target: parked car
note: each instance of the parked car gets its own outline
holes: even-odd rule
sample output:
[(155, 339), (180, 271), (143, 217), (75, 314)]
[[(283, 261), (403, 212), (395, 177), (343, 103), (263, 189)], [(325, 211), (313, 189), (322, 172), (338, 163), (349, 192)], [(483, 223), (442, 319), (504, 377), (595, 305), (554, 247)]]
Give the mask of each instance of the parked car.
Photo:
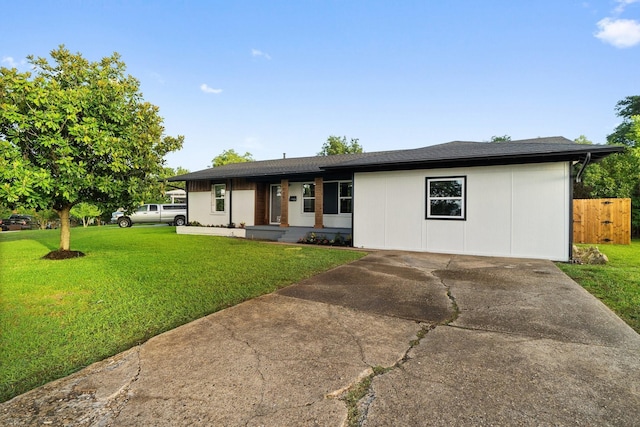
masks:
[(32, 224), (32, 218), (30, 215), (12, 214), (9, 218), (0, 220), (0, 227), (2, 231), (6, 231), (12, 229), (28, 230), (33, 228)]
[(30, 215), (12, 214), (9, 218), (10, 224), (15, 225), (20, 225), (22, 230), (27, 230), (32, 228), (32, 218)]
[(146, 204), (141, 206), (134, 212), (130, 215), (123, 215), (118, 218), (117, 222), (120, 227), (130, 227), (135, 223), (167, 223), (173, 225), (181, 226), (186, 224), (187, 207), (186, 204)]

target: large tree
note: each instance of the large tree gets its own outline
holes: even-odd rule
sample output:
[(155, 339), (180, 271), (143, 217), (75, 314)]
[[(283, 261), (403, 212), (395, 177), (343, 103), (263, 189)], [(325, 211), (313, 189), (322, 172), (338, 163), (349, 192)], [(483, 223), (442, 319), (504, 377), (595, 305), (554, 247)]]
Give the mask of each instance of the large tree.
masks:
[(359, 139), (353, 137), (348, 143), (346, 137), (346, 136), (341, 137), (335, 136), (329, 136), (324, 144), (323, 143), (322, 150), (316, 155), (320, 156), (324, 156), (342, 154), (359, 153), (363, 153), (363, 148), (359, 143)]
[(60, 251), (70, 250), (70, 232), (69, 215), (72, 207), (82, 202), (99, 205), (131, 208), (154, 192), (161, 183), (158, 179), (161, 173), (165, 154), (182, 147), (183, 137), (164, 136), (163, 122), (157, 107), (143, 100), (138, 81), (125, 73), (126, 67), (117, 52), (96, 62), (90, 62), (79, 53), (73, 54), (63, 46), (51, 52), (52, 63), (45, 58), (27, 57), (33, 72), (20, 72), (15, 69), (0, 68), (0, 199), (4, 199), (8, 204), (43, 209), (51, 208), (57, 212), (61, 220)]
[(233, 149), (224, 150), (224, 151), (212, 160), (212, 166), (216, 167), (228, 164), (248, 162), (255, 161), (251, 153), (246, 152), (242, 155), (238, 153)]
[[(584, 178), (581, 183), (576, 185), (574, 195), (577, 198), (632, 198), (632, 220), (633, 234), (636, 236), (640, 234), (640, 114), (629, 117), (628, 126), (625, 135), (627, 148), (624, 152), (611, 155), (596, 163), (592, 163), (585, 169)], [(611, 134), (607, 140), (611, 141)]]
[(613, 133), (607, 136), (607, 144), (621, 144), (634, 147), (640, 146), (640, 141), (634, 129), (634, 125), (633, 116), (640, 116), (640, 96), (629, 96), (618, 102), (615, 107), (616, 115), (622, 118), (622, 122), (616, 127)]

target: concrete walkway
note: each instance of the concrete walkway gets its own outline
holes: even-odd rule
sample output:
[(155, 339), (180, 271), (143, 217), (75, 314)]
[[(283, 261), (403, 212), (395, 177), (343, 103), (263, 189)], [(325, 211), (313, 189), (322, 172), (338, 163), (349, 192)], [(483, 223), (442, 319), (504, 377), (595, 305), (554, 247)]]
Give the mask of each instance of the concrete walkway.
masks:
[[(263, 297), (229, 308), (151, 339), (144, 344), (0, 405), (0, 425), (147, 426), (340, 426), (347, 424), (349, 410), (357, 415), (357, 423), (364, 426), (481, 425), (640, 425), (640, 336), (549, 262), (400, 252), (377, 252), (349, 265), (343, 266)], [(344, 393), (371, 375), (371, 383), (357, 407), (348, 408)]]

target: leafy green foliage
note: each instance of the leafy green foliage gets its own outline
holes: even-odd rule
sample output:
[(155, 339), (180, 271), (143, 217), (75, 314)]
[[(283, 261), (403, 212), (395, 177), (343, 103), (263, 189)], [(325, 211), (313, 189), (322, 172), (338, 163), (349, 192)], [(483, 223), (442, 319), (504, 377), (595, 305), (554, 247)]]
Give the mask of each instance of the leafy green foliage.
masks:
[[(574, 198), (607, 198), (611, 197), (624, 198), (631, 198), (632, 204), (632, 236), (640, 236), (640, 96), (630, 96), (618, 102), (616, 106), (617, 115), (623, 118), (623, 122), (607, 138), (607, 144), (623, 144), (627, 146), (625, 152), (609, 156), (597, 163), (592, 163), (587, 166), (582, 182), (574, 185)], [(582, 135), (575, 141), (582, 143), (592, 143)]]
[(212, 166), (216, 167), (229, 164), (248, 162), (254, 161), (252, 154), (248, 152), (246, 152), (242, 155), (238, 153), (233, 149), (224, 150), (224, 151), (212, 160)]
[(588, 139), (585, 135), (581, 135), (575, 139), (574, 142), (579, 144), (586, 145), (591, 145), (594, 143)]
[(633, 116), (630, 122), (628, 137), (637, 141), (634, 146), (630, 146), (623, 153), (619, 153), (609, 156), (597, 163), (592, 163), (585, 170), (582, 189), (576, 189), (576, 197), (583, 196), (590, 198), (607, 198), (612, 197), (632, 199), (632, 223), (633, 235), (637, 236), (640, 232), (640, 116)]
[(359, 139), (353, 137), (348, 143), (345, 136), (341, 137), (335, 136), (329, 136), (324, 144), (323, 143), (322, 150), (316, 155), (321, 156), (336, 155), (340, 154), (363, 153), (363, 147), (359, 143)]
[(615, 128), (613, 133), (607, 136), (607, 143), (612, 145), (619, 144), (634, 147), (638, 147), (640, 140), (637, 133), (637, 128), (634, 130), (633, 117), (636, 116), (640, 116), (640, 96), (629, 96), (615, 104), (616, 115), (624, 120)]
[(494, 143), (499, 142), (509, 142), (512, 140), (510, 136), (508, 135), (503, 135), (501, 136), (492, 136), (490, 142)]
[[(180, 166), (176, 168), (164, 167), (160, 175), (160, 179), (165, 180), (165, 189), (167, 185), (166, 179), (172, 177), (187, 174), (191, 172), (187, 169)], [(180, 182), (171, 182), (171, 189), (179, 188), (185, 190), (185, 182), (184, 181)]]
[(75, 246), (87, 256), (64, 261), (46, 261), (39, 259), (55, 246), (57, 238), (55, 230), (39, 230), (0, 234), (0, 270), (2, 274), (2, 296), (0, 303), (0, 402), (134, 346), (160, 333), (211, 313), (288, 285), (317, 273), (364, 256), (362, 252), (318, 248), (313, 246), (295, 248), (239, 239), (177, 235), (174, 227), (137, 227), (125, 229), (107, 226), (75, 229)]
[(585, 171), (584, 178), (585, 185), (591, 188), (590, 194), (594, 198), (601, 198), (616, 197), (625, 198), (632, 197), (637, 190), (640, 183), (640, 149), (633, 148), (621, 153), (617, 153), (607, 157), (598, 163), (590, 164)]
[[(188, 169), (178, 166), (177, 168), (163, 167), (157, 178), (157, 179), (161, 186), (156, 187), (147, 199), (144, 200), (144, 203), (170, 203), (170, 197), (166, 195), (166, 191), (177, 189), (185, 189), (186, 183), (183, 181), (169, 183), (167, 179), (174, 176), (186, 174), (190, 172)], [(110, 207), (116, 208), (114, 205)]]
[(74, 206), (71, 210), (71, 215), (78, 218), (82, 221), (84, 227), (87, 227), (92, 219), (98, 218), (103, 214), (99, 207), (88, 203), (83, 202)]
[(14, 69), (0, 68), (0, 198), (10, 205), (55, 210), (60, 215), (61, 225), (60, 249), (68, 250), (70, 245), (68, 223), (70, 207), (82, 202), (129, 208), (150, 197), (161, 184), (157, 179), (162, 169), (164, 154), (182, 147), (183, 137), (163, 136), (164, 129), (157, 107), (143, 100), (138, 81), (125, 73), (125, 64), (116, 53), (97, 62), (89, 62), (79, 54), (71, 54), (63, 45), (51, 52), (52, 64), (45, 58), (27, 57), (34, 71), (21, 73)]

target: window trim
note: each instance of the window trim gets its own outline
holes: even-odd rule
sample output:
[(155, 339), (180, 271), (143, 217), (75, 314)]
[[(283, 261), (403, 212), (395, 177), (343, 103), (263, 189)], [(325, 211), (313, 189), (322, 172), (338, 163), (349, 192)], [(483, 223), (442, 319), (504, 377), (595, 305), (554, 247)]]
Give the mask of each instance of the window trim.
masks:
[[(351, 215), (353, 214), (353, 180), (346, 180), (342, 181), (338, 181), (338, 214)], [(351, 196), (342, 196), (341, 193), (342, 184), (345, 184), (343, 183), (351, 184)], [(345, 201), (347, 199), (351, 200), (351, 212), (342, 212), (342, 203), (341, 203), (344, 198)]]
[[(466, 221), (467, 217), (467, 175), (458, 175), (454, 176), (443, 176), (425, 177), (425, 196), (426, 201), (425, 206), (425, 219), (430, 220), (443, 220)], [(455, 181), (457, 180), (462, 180), (462, 195), (459, 197), (448, 197), (432, 198), (430, 195), (430, 182), (435, 181)], [(430, 213), (432, 200), (460, 200), (462, 203), (460, 216), (453, 216), (433, 215)]]
[[(211, 184), (211, 192), (212, 196), (211, 213), (217, 213), (221, 214), (226, 212), (226, 184), (224, 183)], [(222, 199), (223, 203), (223, 210), (217, 210), (217, 201)], [(223, 191), (222, 196), (218, 197), (216, 191), (216, 187), (222, 187)]]
[[(315, 198), (316, 200), (315, 183), (313, 182), (303, 182), (302, 185), (302, 197), (301, 195), (302, 202), (301, 206), (302, 214), (315, 214)], [(305, 186), (308, 185), (313, 189), (313, 197), (309, 197), (305, 196)], [(305, 211), (305, 201), (307, 200), (313, 200), (312, 207), (311, 205), (312, 210), (310, 211)]]
[[(323, 215), (342, 216), (353, 215), (353, 190), (354, 188), (352, 179), (344, 179), (340, 180), (335, 180), (323, 181)], [(335, 202), (335, 212), (327, 212), (327, 198), (330, 193), (327, 190), (327, 185), (335, 184), (336, 188), (335, 191), (335, 195), (332, 193), (330, 194), (335, 196), (331, 198), (332, 203), (334, 200)], [(340, 188), (343, 183), (351, 184), (352, 195), (348, 197), (341, 197)], [(351, 212), (342, 212), (340, 202), (344, 199), (348, 199), (352, 200), (351, 205)], [(332, 204), (329, 206), (333, 207), (334, 205)]]

